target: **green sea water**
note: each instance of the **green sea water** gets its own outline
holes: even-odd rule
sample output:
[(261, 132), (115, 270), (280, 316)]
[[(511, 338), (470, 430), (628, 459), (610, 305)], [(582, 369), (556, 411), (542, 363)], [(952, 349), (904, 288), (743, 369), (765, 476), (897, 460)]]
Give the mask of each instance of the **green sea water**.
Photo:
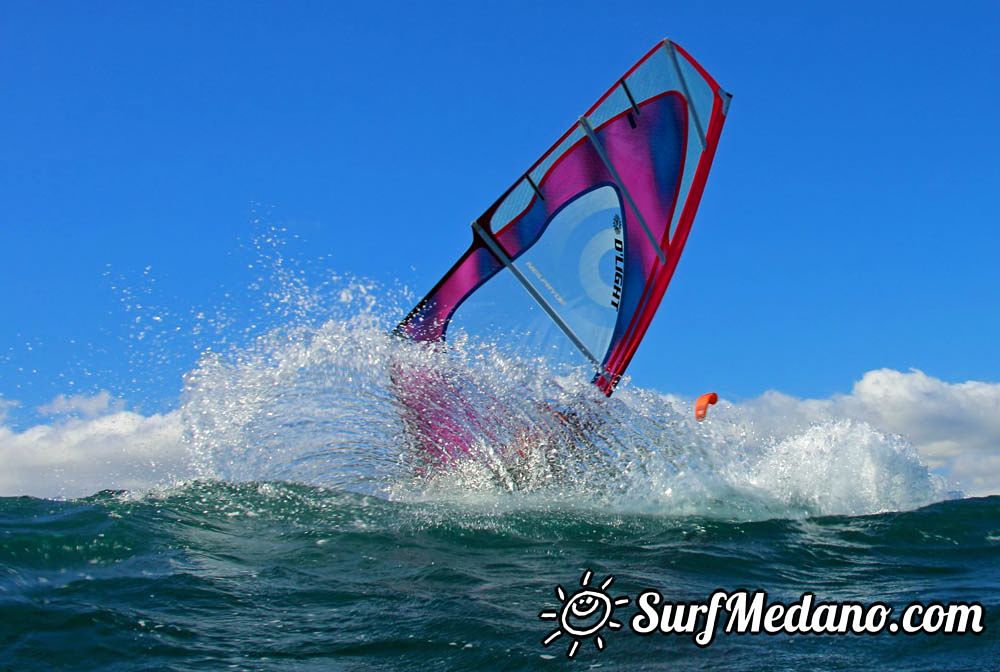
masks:
[[(282, 483), (197, 482), (138, 495), (104, 492), (82, 499), (56, 501), (23, 497), (0, 499), (0, 670), (535, 670), (539, 669), (774, 670), (831, 669), (1000, 670), (1000, 497), (944, 501), (909, 512), (744, 521), (716, 517), (630, 512), (518, 498), (458, 502), (396, 501), (337, 490)], [(552, 628), (538, 612), (558, 605), (555, 586), (575, 586), (587, 568), (600, 578), (615, 576), (611, 593), (631, 596), (651, 587), (673, 600), (704, 600), (715, 589), (765, 589), (772, 597), (793, 600), (807, 590), (826, 600), (884, 601), (899, 607), (911, 601), (975, 601), (985, 605), (985, 632), (978, 635), (719, 635), (713, 645), (700, 649), (686, 635), (637, 636), (626, 628), (606, 632), (603, 652), (585, 641), (572, 660), (566, 657), (565, 639), (543, 648), (541, 641)], [(615, 614), (624, 623), (636, 610), (631, 603)]]

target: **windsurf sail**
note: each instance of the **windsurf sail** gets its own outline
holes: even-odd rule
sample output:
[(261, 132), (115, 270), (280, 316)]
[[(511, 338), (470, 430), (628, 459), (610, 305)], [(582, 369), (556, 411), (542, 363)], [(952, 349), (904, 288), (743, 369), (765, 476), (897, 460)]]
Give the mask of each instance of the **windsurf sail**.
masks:
[(518, 314), (539, 316), (561, 341), (570, 344), (595, 371), (593, 382), (609, 396), (628, 366), (646, 332), (673, 275), (692, 225), (732, 97), (680, 46), (667, 39), (655, 46), (622, 76), (578, 121), (472, 224), (473, 240), (467, 251), (397, 327), (397, 333), (419, 341), (442, 341), (459, 310), (499, 287), (516, 283), (529, 306)]

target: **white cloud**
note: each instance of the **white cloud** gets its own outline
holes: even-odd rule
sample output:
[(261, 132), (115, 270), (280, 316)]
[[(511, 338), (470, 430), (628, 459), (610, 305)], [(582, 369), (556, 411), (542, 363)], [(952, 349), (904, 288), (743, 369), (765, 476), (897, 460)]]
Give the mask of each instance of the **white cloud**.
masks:
[(123, 410), (124, 404), (121, 400), (112, 398), (109, 392), (101, 391), (93, 396), (81, 395), (68, 396), (61, 394), (54, 398), (50, 403), (40, 406), (36, 409), (40, 414), (53, 416), (73, 414), (80, 415), (86, 418), (92, 418), (112, 412), (117, 412)]
[(888, 369), (869, 371), (855, 384), (851, 393), (824, 399), (800, 399), (772, 391), (737, 406), (751, 415), (758, 429), (780, 436), (799, 431), (818, 422), (846, 418), (861, 420), (886, 433), (901, 435), (912, 444), (923, 461), (946, 478), (952, 480), (968, 495), (1000, 494), (1000, 384), (974, 381), (949, 383), (915, 370), (904, 372)]
[(190, 475), (187, 452), (183, 443), (179, 411), (163, 415), (144, 416), (131, 412), (120, 411), (95, 418), (72, 418), (47, 425), (38, 425), (19, 433), (0, 425), (0, 496), (30, 495), (49, 497), (74, 497), (88, 495), (103, 489), (136, 489)]

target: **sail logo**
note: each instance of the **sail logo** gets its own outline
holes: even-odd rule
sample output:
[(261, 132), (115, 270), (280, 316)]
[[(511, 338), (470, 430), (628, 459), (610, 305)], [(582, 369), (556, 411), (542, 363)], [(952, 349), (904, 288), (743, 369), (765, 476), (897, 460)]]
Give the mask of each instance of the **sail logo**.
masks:
[(613, 218), (614, 238), (615, 266), (614, 277), (611, 296), (611, 306), (617, 310), (620, 308), (620, 304), (623, 287), (624, 275), (624, 252), (623, 229), (622, 221), (619, 215), (615, 214)]
[(526, 265), (528, 268), (551, 294), (556, 301), (561, 305), (566, 305), (566, 301), (551, 283), (531, 261), (525, 261)]

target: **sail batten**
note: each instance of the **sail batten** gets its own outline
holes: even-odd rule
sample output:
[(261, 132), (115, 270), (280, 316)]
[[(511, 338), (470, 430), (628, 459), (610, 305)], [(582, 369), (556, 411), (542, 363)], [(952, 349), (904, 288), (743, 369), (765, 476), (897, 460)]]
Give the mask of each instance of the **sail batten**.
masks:
[(661, 263), (666, 264), (667, 260), (660, 246), (643, 217), (640, 209), (636, 206), (635, 202), (604, 149), (600, 141), (584, 116), (580, 120), (581, 126), (588, 137), (593, 144), (596, 151), (619, 187), (629, 204), (632, 211), (640, 223), (651, 245), (651, 249), (656, 253)]

